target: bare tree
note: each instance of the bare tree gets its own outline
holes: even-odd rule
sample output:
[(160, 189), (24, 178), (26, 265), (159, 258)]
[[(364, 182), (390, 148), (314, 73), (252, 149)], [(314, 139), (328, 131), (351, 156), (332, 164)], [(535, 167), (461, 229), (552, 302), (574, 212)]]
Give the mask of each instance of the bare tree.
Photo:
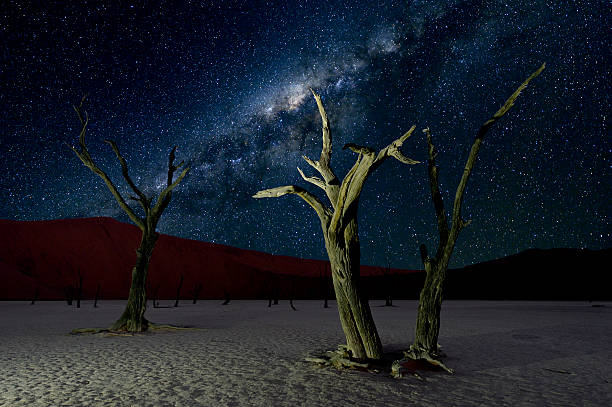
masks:
[(437, 153), (432, 141), (429, 128), (423, 130), (426, 136), (428, 145), (428, 173), (430, 184), (430, 190), (435, 210), (439, 240), (437, 251), (433, 258), (429, 256), (425, 244), (421, 245), (420, 250), (426, 273), (426, 279), (420, 295), (414, 342), (407, 353), (408, 357), (415, 359), (424, 359), (445, 369), (450, 372), (439, 360), (438, 339), (440, 323), (440, 313), (443, 296), (443, 287), (449, 262), (459, 234), (471, 221), (463, 221), (461, 211), (464, 193), (482, 142), (486, 133), (502, 116), (508, 112), (523, 89), (527, 86), (530, 81), (540, 74), (545, 67), (544, 63), (539, 69), (526, 79), (495, 114), (481, 126), (477, 134), (473, 144), (454, 198), (451, 222), (449, 227), (440, 190), (438, 178), (438, 168), (436, 164)]
[(332, 147), (332, 139), (328, 118), (319, 95), (311, 90), (316, 101), (322, 121), (322, 151), (318, 162), (304, 156), (305, 161), (321, 174), (322, 179), (316, 176), (308, 177), (298, 168), (299, 172), (303, 179), (322, 189), (331, 203), (331, 208), (323, 203), (318, 197), (298, 186), (290, 185), (260, 191), (255, 194), (253, 198), (263, 198), (278, 197), (288, 194), (296, 194), (314, 209), (320, 220), (326, 247), (331, 265), (332, 277), (341, 323), (351, 355), (357, 359), (380, 359), (382, 355), (382, 345), (368, 303), (359, 288), (360, 260), (360, 249), (357, 218), (359, 198), (364, 184), (369, 175), (389, 157), (393, 157), (405, 164), (414, 164), (419, 163), (404, 156), (399, 149), (414, 130), (414, 125), (410, 130), (377, 153), (371, 148), (350, 144), (345, 145), (343, 149), (349, 149), (359, 155), (356, 161), (341, 183), (330, 166)]
[(123, 211), (127, 214), (134, 224), (140, 228), (142, 232), (141, 242), (137, 250), (137, 257), (136, 264), (132, 270), (132, 278), (127, 305), (122, 315), (109, 329), (116, 331), (140, 332), (147, 330), (149, 323), (144, 316), (146, 308), (146, 280), (148, 267), (153, 250), (158, 237), (156, 230), (157, 223), (170, 202), (173, 190), (182, 180), (190, 169), (185, 167), (174, 181), (174, 174), (183, 164), (174, 165), (176, 146), (172, 148), (169, 154), (167, 180), (167, 185), (161, 192), (153, 205), (153, 197), (147, 197), (135, 184), (128, 174), (127, 162), (121, 154), (115, 142), (111, 140), (105, 140), (111, 147), (120, 163), (123, 177), (136, 196), (131, 196), (130, 199), (138, 203), (144, 213), (144, 217), (140, 217), (127, 203), (107, 174), (97, 166), (90, 154), (85, 143), (85, 137), (89, 119), (87, 113), (83, 114), (82, 109), (85, 96), (79, 106), (73, 106), (81, 123), (79, 139), (80, 150), (74, 147), (69, 146), (83, 163), (104, 181)]
[(174, 307), (178, 307), (179, 303), (180, 295), (180, 290), (181, 290), (184, 279), (184, 277), (181, 273), (179, 284), (177, 289), (176, 298), (175, 302)]

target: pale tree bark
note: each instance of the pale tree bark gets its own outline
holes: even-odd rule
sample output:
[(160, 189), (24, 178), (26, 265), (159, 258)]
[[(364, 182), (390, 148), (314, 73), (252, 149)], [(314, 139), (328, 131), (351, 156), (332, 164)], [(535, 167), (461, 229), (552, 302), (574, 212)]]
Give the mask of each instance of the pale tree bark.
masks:
[(455, 194), (450, 227), (446, 215), (442, 196), (440, 191), (436, 161), (437, 154), (428, 128), (423, 130), (426, 136), (428, 145), (428, 172), (431, 196), (434, 206), (436, 216), (439, 239), (438, 247), (434, 257), (428, 256), (426, 245), (421, 245), (420, 250), (426, 273), (426, 279), (420, 295), (414, 342), (406, 356), (416, 359), (425, 359), (450, 371), (439, 360), (438, 338), (440, 325), (440, 314), (443, 297), (443, 289), (449, 262), (459, 234), (471, 221), (463, 221), (461, 211), (464, 193), (483, 139), (489, 128), (508, 112), (523, 89), (527, 86), (529, 82), (541, 73), (545, 67), (544, 64), (526, 79), (495, 114), (481, 126), (476, 136), (469, 155), (460, 181)]
[(302, 170), (297, 169), (304, 180), (322, 189), (331, 204), (330, 208), (313, 194), (297, 186), (290, 185), (260, 191), (255, 194), (253, 198), (279, 197), (288, 194), (298, 195), (314, 209), (320, 220), (327, 252), (331, 265), (332, 278), (342, 327), (352, 356), (357, 359), (380, 359), (382, 355), (382, 345), (368, 303), (359, 288), (360, 262), (360, 249), (357, 216), (359, 199), (363, 186), (369, 175), (389, 157), (393, 157), (405, 164), (415, 164), (419, 162), (404, 156), (399, 149), (405, 141), (414, 132), (414, 125), (410, 130), (377, 153), (370, 148), (349, 144), (343, 146), (358, 154), (357, 160), (341, 183), (330, 166), (332, 147), (332, 140), (329, 122), (320, 97), (312, 90), (322, 121), (323, 144), (320, 159), (316, 161), (303, 157), (306, 162), (319, 172), (322, 178), (306, 176)]
[(121, 208), (142, 231), (140, 245), (136, 251), (137, 255), (136, 263), (132, 270), (132, 276), (127, 305), (122, 315), (109, 329), (116, 331), (141, 332), (147, 330), (149, 323), (144, 316), (146, 308), (146, 280), (148, 267), (154, 247), (158, 237), (156, 230), (157, 223), (171, 200), (173, 190), (182, 180), (190, 169), (185, 167), (175, 180), (174, 174), (183, 164), (174, 165), (176, 146), (169, 152), (167, 183), (153, 204), (153, 197), (147, 197), (135, 184), (128, 173), (127, 162), (121, 154), (115, 142), (111, 140), (104, 140), (112, 148), (121, 166), (123, 178), (136, 195), (129, 198), (137, 202), (144, 213), (143, 217), (138, 216), (135, 210), (129, 206), (107, 174), (97, 166), (90, 154), (85, 143), (85, 137), (89, 120), (87, 114), (82, 112), (84, 97), (79, 106), (73, 106), (81, 123), (81, 129), (79, 137), (79, 149), (69, 146), (81, 161), (105, 182)]

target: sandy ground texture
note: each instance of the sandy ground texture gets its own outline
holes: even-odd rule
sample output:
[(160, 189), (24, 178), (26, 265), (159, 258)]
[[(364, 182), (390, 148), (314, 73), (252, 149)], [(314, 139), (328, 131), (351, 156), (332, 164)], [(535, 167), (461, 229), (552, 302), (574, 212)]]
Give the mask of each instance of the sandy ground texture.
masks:
[[(295, 301), (298, 311), (292, 311), (286, 300), (268, 309), (266, 301), (234, 301), (223, 307), (220, 301), (182, 302), (178, 308), (149, 308), (146, 315), (154, 322), (192, 325), (200, 329), (184, 331), (160, 331), (136, 336), (68, 335), (72, 328), (109, 326), (120, 314), (125, 303), (119, 301), (101, 301), (97, 309), (87, 300), (79, 310), (62, 302), (39, 302), (32, 306), (25, 302), (0, 302), (0, 406), (385, 406), (612, 406), (612, 303), (604, 303), (597, 307), (585, 302), (484, 302), (450, 301), (444, 303), (440, 341), (448, 355), (446, 362), (457, 373), (423, 372), (424, 382), (413, 378), (393, 379), (388, 374), (324, 369), (302, 361), (304, 357), (336, 347), (343, 339), (334, 302), (325, 310), (321, 301)], [(395, 301), (395, 307), (380, 307), (384, 301), (370, 301), (386, 352), (405, 349), (412, 339), (416, 309), (416, 301)]]

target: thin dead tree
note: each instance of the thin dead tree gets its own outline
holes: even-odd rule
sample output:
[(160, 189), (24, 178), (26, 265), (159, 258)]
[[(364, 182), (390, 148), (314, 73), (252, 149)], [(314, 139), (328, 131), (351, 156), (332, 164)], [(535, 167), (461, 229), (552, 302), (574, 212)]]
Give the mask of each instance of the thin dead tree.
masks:
[(135, 210), (129, 205), (106, 173), (95, 163), (88, 150), (85, 141), (85, 137), (89, 120), (87, 113), (82, 112), (84, 96), (79, 106), (73, 106), (81, 123), (79, 139), (80, 150), (70, 145), (69, 146), (83, 163), (87, 167), (103, 180), (115, 198), (122, 210), (127, 214), (134, 224), (140, 228), (142, 232), (140, 244), (137, 250), (136, 264), (132, 270), (132, 278), (127, 305), (122, 315), (109, 329), (115, 331), (141, 332), (147, 330), (149, 323), (144, 316), (146, 308), (146, 280), (149, 262), (158, 236), (156, 231), (157, 223), (170, 202), (173, 190), (183, 179), (190, 168), (185, 167), (175, 180), (174, 173), (183, 166), (183, 162), (174, 165), (176, 146), (171, 149), (168, 161), (167, 184), (153, 204), (153, 196), (147, 197), (135, 184), (129, 175), (127, 163), (121, 154), (115, 142), (111, 140), (104, 140), (109, 144), (116, 156), (121, 166), (123, 176), (128, 185), (136, 195), (129, 198), (138, 203), (144, 213), (143, 217), (138, 216)]
[(176, 294), (176, 301), (175, 299), (174, 307), (178, 307), (179, 303), (180, 295), (180, 293), (184, 279), (184, 277), (181, 273), (179, 283)]
[(414, 125), (410, 130), (377, 153), (371, 148), (348, 143), (343, 149), (349, 149), (358, 155), (356, 162), (346, 175), (341, 183), (330, 166), (332, 150), (332, 140), (329, 122), (320, 97), (312, 90), (322, 121), (322, 149), (320, 159), (316, 161), (304, 156), (304, 160), (321, 174), (322, 178), (306, 176), (299, 167), (298, 172), (304, 180), (322, 189), (331, 203), (331, 208), (313, 194), (298, 186), (291, 185), (258, 191), (253, 198), (272, 198), (290, 194), (298, 195), (315, 210), (321, 223), (325, 244), (331, 265), (331, 271), (341, 324), (352, 356), (357, 359), (380, 359), (382, 355), (382, 345), (367, 301), (363, 296), (359, 286), (360, 268), (360, 249), (357, 216), (360, 193), (369, 175), (389, 157), (393, 157), (405, 164), (414, 164), (419, 163), (404, 156), (399, 149), (415, 130)]
[(545, 67), (544, 63), (540, 68), (527, 78), (492, 117), (483, 124), (476, 136), (455, 194), (451, 220), (449, 226), (439, 185), (438, 176), (439, 171), (436, 162), (437, 153), (433, 144), (429, 127), (423, 130), (426, 136), (428, 145), (428, 172), (431, 196), (434, 205), (439, 236), (439, 241), (436, 253), (433, 258), (429, 256), (425, 244), (421, 245), (420, 250), (426, 273), (426, 279), (420, 294), (415, 332), (415, 341), (405, 356), (415, 359), (422, 359), (439, 366), (450, 372), (453, 372), (439, 361), (440, 357), (438, 339), (440, 324), (440, 313), (443, 296), (443, 289), (448, 265), (460, 231), (472, 221), (463, 221), (461, 214), (462, 204), (465, 190), (484, 137), (489, 129), (503, 116), (508, 112), (521, 92), (527, 86), (529, 82), (541, 73)]
[(98, 283), (95, 295), (94, 304), (94, 308), (97, 308), (98, 298), (99, 300), (101, 286), (100, 283)]
[(80, 308), (82, 294), (83, 288), (83, 277), (80, 271), (80, 270), (77, 271), (78, 279), (78, 283), (76, 291), (76, 301), (77, 299), (76, 306), (78, 308)]

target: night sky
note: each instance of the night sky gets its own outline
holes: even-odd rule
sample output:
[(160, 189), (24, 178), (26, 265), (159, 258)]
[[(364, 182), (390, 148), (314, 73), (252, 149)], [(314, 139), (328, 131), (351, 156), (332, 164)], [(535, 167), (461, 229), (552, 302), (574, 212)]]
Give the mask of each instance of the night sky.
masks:
[[(114, 139), (128, 162), (133, 179), (147, 195), (159, 192), (165, 183), (169, 148), (178, 145), (177, 158), (188, 161), (192, 170), (177, 188), (158, 228), (162, 233), (304, 258), (326, 258), (319, 222), (315, 212), (296, 196), (259, 200), (250, 198), (257, 190), (295, 183), (321, 196), (321, 191), (301, 179), (295, 167), (315, 175), (300, 156), (319, 157), (322, 124), (308, 86), (320, 93), (330, 119), (334, 141), (332, 167), (341, 179), (357, 157), (341, 148), (348, 141), (381, 149), (416, 124), (415, 135), (403, 145), (405, 156), (426, 161), (426, 141), (420, 129), (430, 127), (436, 145), (446, 208), (450, 206), (475, 133), (527, 76), (546, 61), (548, 67), (523, 92), (513, 109), (488, 132), (466, 192), (463, 217), (473, 222), (460, 236), (451, 266), (459, 266), (512, 254), (530, 248), (572, 247), (598, 249), (612, 247), (612, 140), (610, 136), (611, 6), (609, 1), (325, 1), (220, 1), (181, 3), (120, 1), (121, 6), (104, 6), (99, 2), (46, 2), (2, 1), (0, 8), (0, 186), (0, 219), (30, 220), (106, 216), (129, 222), (102, 181), (86, 168), (66, 145), (77, 144), (79, 124), (72, 107), (86, 93), (90, 125), (87, 139), (90, 153), (126, 195), (130, 195), (113, 152), (102, 140)], [(420, 269), (419, 244), (426, 243), (433, 252), (437, 243), (434, 212), (429, 194), (426, 164), (407, 166), (389, 158), (368, 180), (361, 196), (359, 224), (363, 263)]]

